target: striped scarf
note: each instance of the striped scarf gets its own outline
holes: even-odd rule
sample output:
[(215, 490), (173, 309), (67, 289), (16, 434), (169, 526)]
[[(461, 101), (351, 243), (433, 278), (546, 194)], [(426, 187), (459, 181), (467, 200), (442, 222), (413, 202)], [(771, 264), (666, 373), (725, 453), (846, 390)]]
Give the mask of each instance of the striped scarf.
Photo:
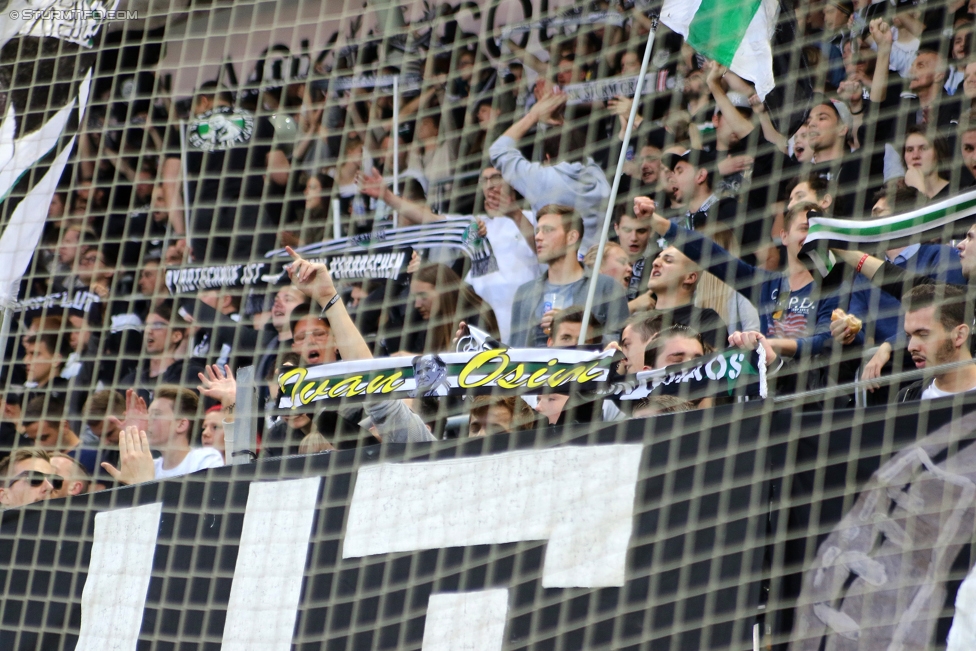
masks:
[(971, 224), (968, 218), (976, 214), (976, 190), (971, 190), (910, 212), (869, 220), (857, 220), (830, 218), (813, 218), (801, 254), (806, 256), (823, 277), (834, 267), (834, 257), (828, 250), (832, 248), (876, 251), (903, 246), (936, 238), (947, 240), (964, 233)]

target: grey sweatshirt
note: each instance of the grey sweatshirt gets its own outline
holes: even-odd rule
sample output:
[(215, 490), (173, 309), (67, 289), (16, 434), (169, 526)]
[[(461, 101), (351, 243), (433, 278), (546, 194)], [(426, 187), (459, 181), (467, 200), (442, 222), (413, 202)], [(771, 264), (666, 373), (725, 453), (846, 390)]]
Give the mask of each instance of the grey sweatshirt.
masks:
[(429, 442), (437, 440), (427, 428), (422, 419), (399, 400), (378, 400), (380, 401), (365, 403), (365, 410), (372, 419), (383, 443)]
[[(522, 285), (516, 290), (513, 302), (511, 322), (511, 332), (508, 343), (512, 347), (545, 347), (548, 336), (541, 329), (537, 309), (544, 296), (548, 274), (548, 270), (543, 276)], [(603, 344), (615, 341), (629, 314), (628, 305), (623, 287), (614, 279), (601, 274), (598, 278), (592, 313), (604, 327)], [(584, 306), (591, 276), (585, 274), (581, 279), (572, 284), (573, 302), (565, 307)]]
[(585, 255), (590, 247), (598, 243), (610, 189), (605, 173), (592, 159), (587, 158), (586, 163), (564, 162), (548, 165), (528, 161), (516, 147), (516, 143), (511, 137), (501, 136), (491, 146), (489, 152), (493, 166), (500, 171), (505, 181), (525, 197), (534, 212), (548, 204), (559, 204), (575, 208), (582, 218), (585, 231), (581, 240), (580, 254)]

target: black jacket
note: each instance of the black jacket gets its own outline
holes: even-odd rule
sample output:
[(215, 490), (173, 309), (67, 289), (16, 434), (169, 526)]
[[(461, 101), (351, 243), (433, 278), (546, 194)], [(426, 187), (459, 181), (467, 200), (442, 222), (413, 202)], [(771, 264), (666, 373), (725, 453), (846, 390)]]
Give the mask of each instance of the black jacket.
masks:
[(920, 400), (925, 388), (925, 380), (918, 380), (899, 391), (897, 400), (900, 402), (906, 402)]

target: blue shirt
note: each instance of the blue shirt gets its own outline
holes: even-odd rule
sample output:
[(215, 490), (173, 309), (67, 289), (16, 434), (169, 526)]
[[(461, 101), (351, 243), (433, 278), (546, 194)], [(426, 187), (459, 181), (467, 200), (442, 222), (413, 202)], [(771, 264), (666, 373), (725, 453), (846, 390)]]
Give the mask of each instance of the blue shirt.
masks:
[(98, 450), (84, 447), (79, 446), (65, 453), (77, 461), (94, 477), (99, 467), (99, 457)]
[[(849, 308), (849, 312), (864, 320), (866, 336), (873, 337), (875, 343), (886, 341), (892, 342), (902, 336), (904, 328), (904, 317), (900, 301), (876, 287), (864, 276), (858, 275), (854, 282)], [(968, 282), (962, 275), (958, 250), (948, 246), (928, 244), (914, 244), (903, 251), (890, 262), (912, 273), (927, 276), (941, 283), (964, 285)]]
[[(688, 257), (741, 293), (757, 307), (760, 317), (760, 330), (764, 336), (790, 339), (796, 342), (796, 357), (820, 354), (830, 337), (830, 316), (839, 303), (837, 294), (821, 295), (814, 281), (797, 290), (789, 291), (788, 275), (756, 268), (734, 257), (720, 246), (696, 232), (684, 229), (672, 224), (664, 239), (673, 243)], [(854, 344), (863, 343), (863, 331), (855, 339)]]

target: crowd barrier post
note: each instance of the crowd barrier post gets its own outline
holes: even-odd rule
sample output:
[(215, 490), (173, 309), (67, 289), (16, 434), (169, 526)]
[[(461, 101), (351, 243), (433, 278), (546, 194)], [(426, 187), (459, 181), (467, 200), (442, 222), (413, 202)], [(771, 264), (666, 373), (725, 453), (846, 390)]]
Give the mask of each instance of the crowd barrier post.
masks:
[[(398, 184), (399, 168), (398, 156), (399, 152), (398, 142), (399, 136), (399, 91), (398, 76), (394, 76), (392, 89), (393, 95), (393, 122), (391, 132), (391, 139), (393, 150), (393, 194), (398, 196), (399, 192)], [(397, 228), (398, 224), (398, 212), (394, 209), (392, 217), (393, 228)]]
[(230, 440), (225, 439), (225, 453), (226, 463), (233, 465), (248, 463), (252, 461), (251, 455), (257, 451), (257, 430), (254, 417), (255, 409), (255, 366), (239, 367), (237, 374), (237, 384), (234, 428), (234, 437)]
[[(603, 250), (608, 238), (609, 228), (631, 137), (633, 125), (640, 102), (643, 87), (658, 24), (657, 17), (652, 17), (652, 25), (648, 37), (639, 74), (634, 93), (634, 100), (632, 104), (618, 159), (604, 220), (600, 239), (597, 245), (597, 252), (593, 270), (590, 280), (582, 320), (582, 324), (588, 324), (596, 291), (596, 286), (603, 257)], [(587, 327), (583, 325), (580, 329), (578, 345), (584, 345), (587, 337)]]

